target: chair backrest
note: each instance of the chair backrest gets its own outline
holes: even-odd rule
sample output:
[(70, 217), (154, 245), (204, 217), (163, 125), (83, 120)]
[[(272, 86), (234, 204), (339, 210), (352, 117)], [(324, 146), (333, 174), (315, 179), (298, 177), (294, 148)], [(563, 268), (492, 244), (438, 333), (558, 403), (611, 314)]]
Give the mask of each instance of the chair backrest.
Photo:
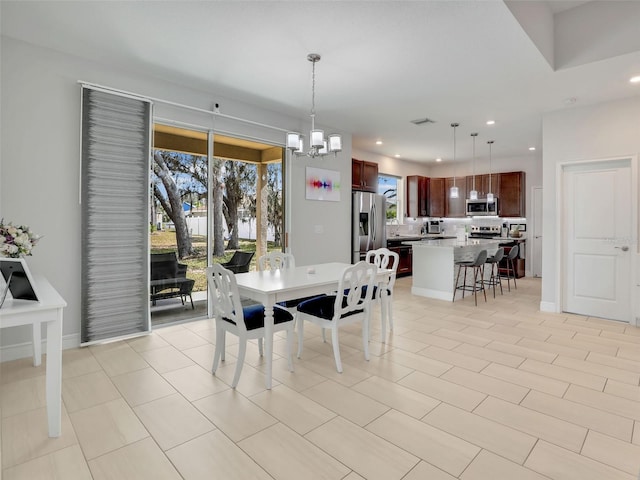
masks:
[(209, 297), (214, 316), (220, 319), (225, 318), (235, 323), (239, 330), (246, 330), (243, 314), (243, 310), (237, 285), (234, 273), (219, 264), (215, 264), (207, 268), (207, 280), (209, 288)]
[(178, 275), (178, 262), (176, 252), (170, 252), (168, 253), (154, 253), (150, 254), (150, 274), (151, 280), (159, 280), (176, 278)]
[(386, 286), (389, 291), (392, 291), (395, 282), (399, 259), (399, 255), (395, 252), (383, 247), (376, 250), (371, 250), (366, 253), (366, 262), (374, 264), (379, 269), (391, 269), (392, 271), (387, 280)]
[(514, 245), (510, 250), (508, 254), (508, 258), (511, 260), (515, 259), (518, 254), (519, 250), (519, 246), (518, 245)]
[(482, 266), (486, 261), (488, 256), (487, 251), (488, 250), (483, 250), (478, 253), (478, 254), (473, 264), (474, 267)]
[(235, 251), (231, 259), (227, 263), (231, 265), (243, 266), (249, 264), (251, 260), (254, 255), (254, 252)]
[(504, 256), (504, 249), (503, 247), (499, 247), (494, 255), (493, 254), (494, 261), (499, 263), (503, 258)]
[(334, 308), (334, 319), (338, 319), (348, 313), (366, 308), (370, 303), (377, 272), (377, 267), (373, 264), (365, 261), (361, 261), (353, 265), (346, 268), (343, 273), (339, 283)]
[(295, 268), (295, 260), (293, 254), (281, 252), (273, 251), (261, 256), (258, 260), (258, 270), (262, 271), (267, 270), (276, 271), (274, 270)]

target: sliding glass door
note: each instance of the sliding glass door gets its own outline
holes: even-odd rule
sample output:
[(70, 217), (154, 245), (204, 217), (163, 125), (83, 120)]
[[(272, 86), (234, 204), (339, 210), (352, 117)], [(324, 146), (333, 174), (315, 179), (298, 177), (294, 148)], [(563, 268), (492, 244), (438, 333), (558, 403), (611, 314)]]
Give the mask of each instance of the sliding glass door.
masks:
[(257, 258), (269, 250), (283, 248), (284, 208), (282, 182), (283, 148), (215, 134), (211, 142), (208, 137), (213, 133), (157, 124), (154, 127), (153, 163), (150, 175), (150, 253), (150, 287), (151, 317), (153, 326), (207, 316), (207, 288), (205, 272), (207, 265), (214, 262), (224, 263), (240, 256), (235, 252), (245, 252), (249, 261), (239, 271), (254, 269)]

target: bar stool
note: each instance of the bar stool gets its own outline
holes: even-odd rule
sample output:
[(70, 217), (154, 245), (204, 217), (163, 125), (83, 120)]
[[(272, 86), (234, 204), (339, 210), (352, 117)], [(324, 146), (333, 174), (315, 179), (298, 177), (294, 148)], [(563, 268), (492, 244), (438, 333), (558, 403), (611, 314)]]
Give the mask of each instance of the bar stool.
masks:
[(508, 283), (508, 289), (510, 292), (510, 283), (511, 275), (513, 275), (514, 284), (514, 288), (517, 289), (515, 264), (514, 259), (518, 256), (519, 250), (519, 245), (514, 245), (510, 250), (507, 255), (506, 262), (506, 276)]
[[(462, 298), (464, 298), (464, 291), (472, 291), (474, 294), (475, 305), (477, 306), (477, 291), (482, 289), (486, 303), (486, 292), (482, 281), (484, 274), (484, 265), (487, 259), (487, 250), (481, 250), (474, 261), (463, 261), (455, 262), (455, 265), (458, 266), (458, 272), (454, 286), (453, 298), (452, 301), (455, 301), (456, 290), (462, 290)], [(473, 268), (473, 285), (466, 285), (467, 272), (467, 268)], [(460, 275), (460, 271), (464, 268), (463, 285), (458, 285)], [(480, 282), (478, 279), (478, 274), (480, 274)]]
[(482, 282), (490, 287), (493, 287), (493, 293), (494, 299), (496, 294), (496, 285), (500, 285), (501, 296), (503, 293), (501, 278), (499, 272), (499, 262), (503, 259), (504, 255), (504, 247), (499, 247), (493, 256), (487, 258), (486, 263), (491, 265), (491, 274), (489, 279), (487, 280), (482, 279)]

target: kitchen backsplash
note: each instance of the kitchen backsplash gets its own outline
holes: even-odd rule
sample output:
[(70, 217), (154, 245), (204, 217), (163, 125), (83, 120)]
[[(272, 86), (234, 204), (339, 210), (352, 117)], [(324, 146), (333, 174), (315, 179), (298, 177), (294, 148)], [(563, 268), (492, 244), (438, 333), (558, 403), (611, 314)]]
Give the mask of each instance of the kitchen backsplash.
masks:
[[(475, 218), (433, 218), (436, 220), (442, 220), (444, 230), (441, 234), (448, 235), (455, 235), (458, 226), (476, 225), (477, 226), (497, 226), (502, 227), (505, 223), (508, 230), (511, 230), (515, 225), (519, 225), (522, 232), (526, 232), (527, 218), (499, 218), (493, 217), (489, 218), (483, 217), (477, 217)], [(388, 224), (386, 228), (387, 232), (387, 237), (402, 236), (420, 235), (423, 225), (431, 219), (427, 218), (405, 218), (404, 224)]]

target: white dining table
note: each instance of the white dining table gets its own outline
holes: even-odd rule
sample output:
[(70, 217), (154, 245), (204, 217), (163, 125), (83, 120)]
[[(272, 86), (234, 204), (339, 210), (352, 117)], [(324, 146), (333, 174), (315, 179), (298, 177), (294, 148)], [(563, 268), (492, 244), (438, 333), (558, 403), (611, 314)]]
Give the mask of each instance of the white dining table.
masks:
[(62, 371), (62, 342), (63, 310), (67, 305), (65, 301), (43, 276), (34, 276), (34, 287), (40, 301), (7, 299), (0, 310), (0, 328), (28, 325), (32, 327), (33, 337), (34, 367), (41, 363), (40, 338), (41, 323), (46, 323), (47, 327), (46, 362), (46, 402), (49, 437), (58, 437), (61, 433), (61, 393)]
[[(271, 389), (272, 383), (273, 337), (273, 308), (276, 303), (294, 299), (334, 292), (336, 289), (345, 269), (353, 265), (346, 263), (334, 262), (305, 266), (301, 266), (290, 269), (258, 271), (236, 274), (236, 279), (240, 295), (262, 303), (265, 308), (265, 352), (266, 362), (265, 383), (267, 389)], [(378, 275), (382, 280), (391, 270), (379, 270)]]

